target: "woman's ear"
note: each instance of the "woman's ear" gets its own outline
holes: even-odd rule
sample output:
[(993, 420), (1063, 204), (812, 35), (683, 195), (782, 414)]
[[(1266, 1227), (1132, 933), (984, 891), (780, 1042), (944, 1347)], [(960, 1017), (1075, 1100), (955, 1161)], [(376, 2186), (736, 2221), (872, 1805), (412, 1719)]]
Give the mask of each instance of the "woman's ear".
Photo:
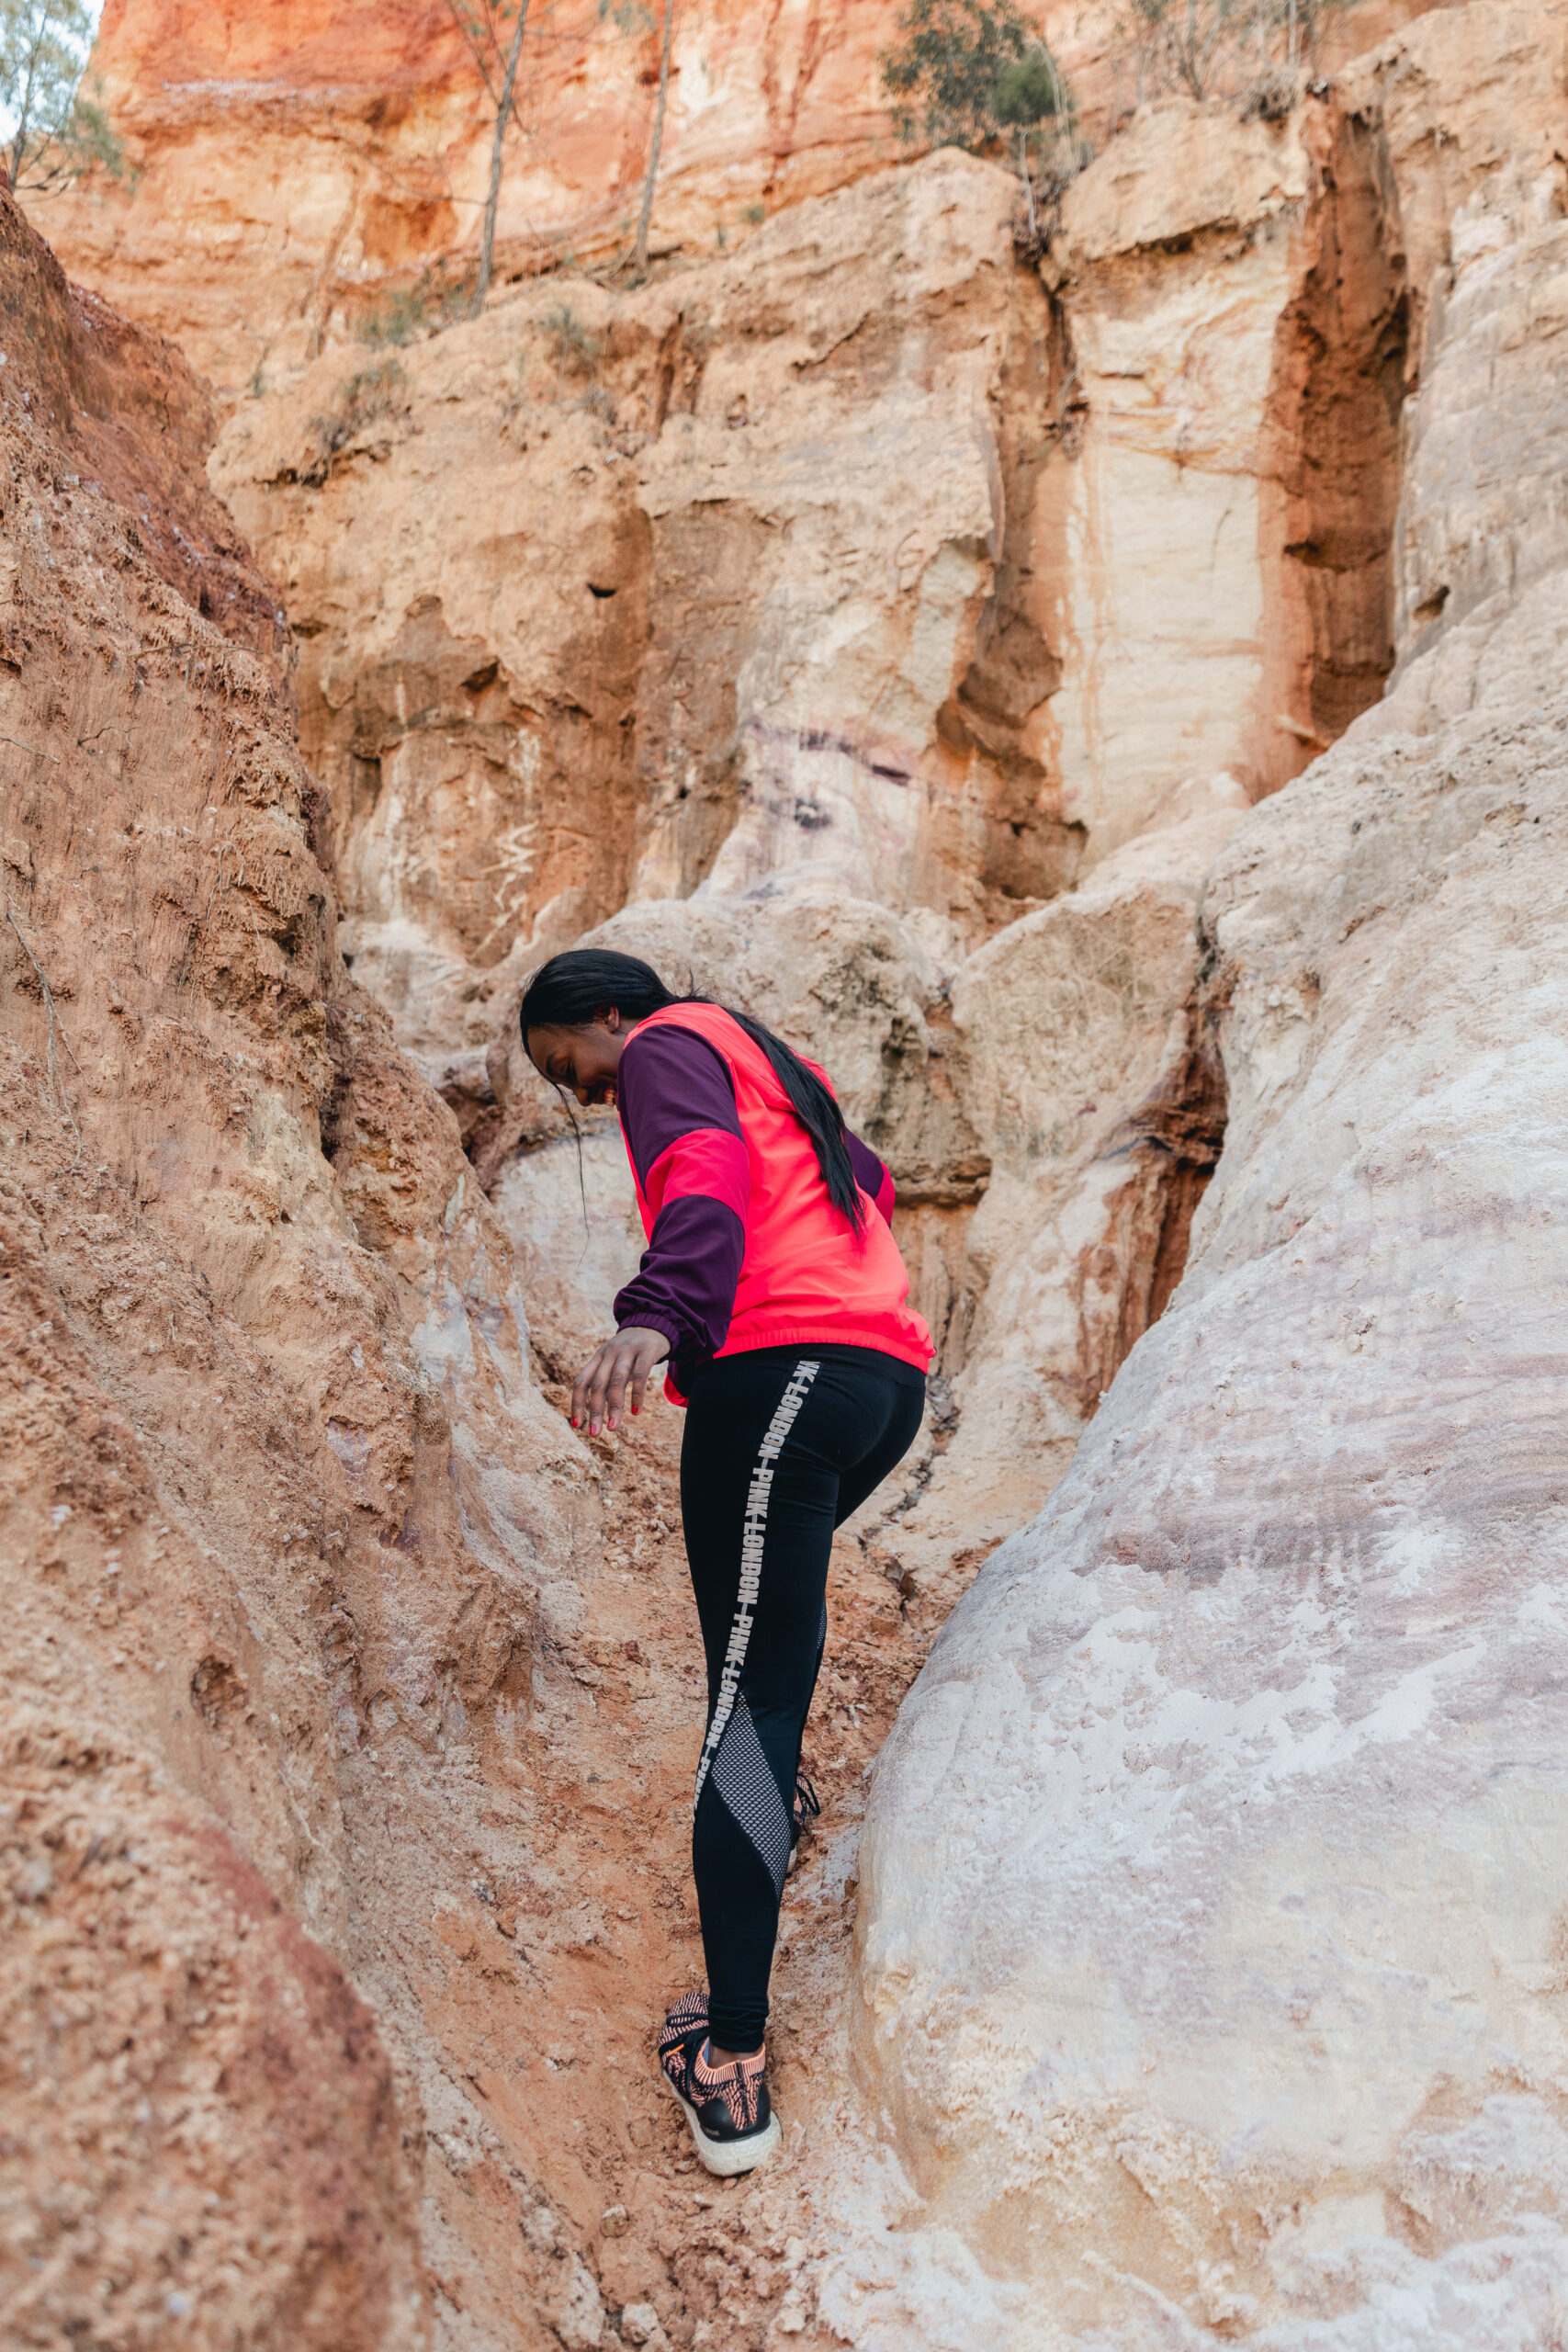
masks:
[(613, 1035), (618, 1033), (621, 1023), (621, 1016), (617, 1007), (611, 1006), (602, 1011), (598, 1017), (608, 1031)]

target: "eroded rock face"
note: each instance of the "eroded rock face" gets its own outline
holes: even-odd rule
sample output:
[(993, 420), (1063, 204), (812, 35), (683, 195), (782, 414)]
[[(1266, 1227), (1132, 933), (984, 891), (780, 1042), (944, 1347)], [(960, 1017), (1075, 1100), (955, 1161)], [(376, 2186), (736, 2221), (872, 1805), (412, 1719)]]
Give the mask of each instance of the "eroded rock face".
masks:
[(1070, 188), (1044, 283), (1015, 248), (1016, 181), (951, 151), (793, 209), (761, 229), (743, 252), (626, 296), (581, 281), (519, 297), (395, 356), (328, 353), (288, 396), (245, 402), (227, 425), (213, 469), (293, 616), (305, 746), (329, 788), (357, 962), (426, 1064), (484, 1046), (518, 972), (628, 902), (834, 891), (938, 922), (930, 943), (948, 962), (1074, 885), (1123, 842), (1278, 784), (1378, 694), (1394, 652), (1387, 621), (1407, 307), (1394, 227), (1364, 127), (1316, 99), (1278, 126), (1178, 104), (1145, 114)]
[(1010, 2343), (1052, 2345), (1104, 2326), (1129, 2345), (1269, 2330), (1259, 2342), (1390, 2344), (1528, 2341), (1540, 2298), (1562, 2273), (1557, 1923), (1564, 1898), (1551, 1693), (1562, 1671), (1558, 1419), (1568, 1266), (1549, 1204), (1567, 1079), (1555, 1010), (1568, 910), (1568, 705), (1469, 743), (1334, 756), (1243, 826), (1209, 880), (1203, 919), (1223, 993), (1231, 1125), (1181, 1291), (1130, 1359), (1041, 1520), (996, 1555), (951, 1621), (884, 1754), (863, 1849), (863, 2046), (872, 2085), (932, 2223), (957, 2227), (984, 2267), (1050, 2283), (1050, 2315), (997, 2289)]
[[(92, 65), (139, 175), (134, 187), (66, 197), (49, 215), (67, 266), (134, 315), (157, 323), (232, 396), (259, 370), (273, 382), (294, 372), (388, 288), (404, 292), (434, 264), (433, 308), (471, 247), (488, 181), (491, 115), (456, 19), (413, 0), (355, 11), (231, 4), (197, 12), (153, 0), (120, 0), (107, 8)], [(653, 254), (743, 240), (758, 217), (876, 168), (892, 148), (874, 62), (897, 14), (890, 0), (790, 0), (765, 14), (707, 0), (682, 11), (675, 30)], [(526, 58), (518, 107), (528, 145), (513, 136), (497, 239), (501, 269), (535, 272), (570, 254), (602, 259), (626, 243), (642, 195), (660, 28), (653, 18), (592, 9), (549, 24)]]
[[(310, 793), (275, 671), (244, 640), (270, 647), (274, 610), (233, 532), (189, 469), (200, 456), (201, 399), (177, 356), (69, 295), (56, 267), (5, 198), (0, 231), (8, 315), (30, 317), (7, 374), (3, 487), (6, 565), (4, 1176), (7, 1671), (4, 1734), (6, 2027), (7, 2307), (24, 2342), (108, 2330), (126, 2341), (192, 2312), (240, 2343), (410, 2344), (420, 2335), (416, 2176), (403, 2135), (416, 2106), (343, 1965), (352, 1940), (333, 1703), (352, 1724), (358, 1642), (344, 1594), (354, 1515), (315, 1412), (299, 1413), (315, 1340), (299, 1322), (299, 1291), (332, 1283), (349, 1334), (379, 1355), (389, 1279), (359, 1244), (314, 1134), (330, 1087), (331, 892), (310, 847)], [(227, 636), (177, 593), (195, 574), (207, 584)], [(144, 437), (147, 387), (164, 394), (163, 444)]]
[(1565, 561), (1561, 460), (1568, 434), (1555, 347), (1563, 329), (1564, 193), (1562, 123), (1565, 107), (1562, 27), (1542, 12), (1499, 7), (1472, 8), (1461, 19), (1436, 18), (1368, 58), (1352, 77), (1360, 104), (1381, 114), (1416, 284), (1428, 288), (1419, 324), (1425, 350), (1422, 383), (1408, 413), (1409, 449), (1395, 541), (1397, 668), (1387, 697), (1359, 721), (1358, 737), (1431, 730), (1471, 713), (1480, 727), (1533, 705), (1560, 680)]
[[(480, 1043), (494, 1017), (484, 978), (513, 946), (561, 944), (627, 901), (822, 883), (904, 910), (923, 904), (980, 934), (1071, 880), (1082, 851), (1042, 760), (970, 742), (958, 712), (1008, 522), (993, 403), (1006, 370), (1033, 377), (1034, 435), (1049, 441), (1050, 320), (1045, 290), (1012, 254), (1013, 182), (995, 167), (950, 153), (770, 222), (744, 255), (632, 296), (536, 294), (409, 352), (362, 430), (324, 458), (322, 418), (355, 411), (336, 355), (288, 400), (247, 405), (226, 432), (215, 475), (282, 586), (300, 636), (304, 741), (334, 795), (341, 865), (382, 997), (421, 1005), (411, 1043)], [(1032, 651), (1014, 686), (1012, 733), (1052, 687), (1054, 656), (1025, 629)]]
[[(495, 1859), (456, 1830), (452, 1791), (478, 1830), (483, 1775), (518, 1773), (518, 1692), (571, 1681), (548, 1657), (573, 1616), (544, 1589), (568, 1558), (593, 1472), (534, 1383), (506, 1243), (461, 1151), (455, 1122), (391, 1043), (387, 1017), (342, 968), (319, 796), (299, 755), (290, 701), (267, 655), (272, 611), (246, 552), (187, 466), (202, 403), (178, 356), (72, 297), (9, 203), (0, 207), (7, 310), (34, 324), (7, 375), (5, 438), (4, 1100), (6, 1682), (4, 1732), (9, 2309), (29, 2342), (85, 2332), (125, 2341), (193, 2314), (198, 2340), (394, 2346), (423, 2339), (434, 2275), (471, 2305), (488, 2265), (533, 2302), (548, 2301), (571, 2234), (553, 2225), (519, 2252), (515, 2221), (454, 2194), (427, 2123), (484, 2138), (453, 2056), (443, 1922)], [(227, 635), (180, 594), (193, 552)], [(140, 413), (149, 381), (163, 387), (167, 429), (150, 447)]]
[[(212, 475), (259, 547), (261, 572), (193, 474), (213, 420), (175, 356), (66, 290), (7, 211), (7, 302), (28, 327), (0, 564), (5, 828), (15, 1473), (5, 1552), (17, 1631), (7, 1759), (19, 2179), (66, 2178), (17, 2257), (29, 2328), (199, 2321), (250, 2342), (825, 2343), (1342, 2342), (1516, 2345), (1558, 2288), (1551, 1398), (1562, 1277), (1544, 1193), (1562, 915), (1558, 326), (1562, 94), (1554, 19), (1486, 4), (1409, 28), (1279, 124), (1176, 103), (1144, 114), (1073, 187), (1043, 274), (1018, 247), (1009, 175), (952, 153), (855, 177), (869, 14), (777, 11), (743, 56), (737, 18), (696, 62), (775, 102), (779, 42), (851, 96), (739, 164), (678, 105), (669, 200), (699, 222), (773, 170), (749, 243), (625, 294), (568, 275), (396, 352), (344, 342), (355, 302), (443, 245), (439, 157), (477, 153), (470, 104), (430, 49), (389, 111), (420, 28), (378, 18), (326, 107), (321, 80), (347, 34), (309, 25), (281, 82), (276, 22), (170, 28), (129, 6), (105, 34), (157, 152), (141, 192), (92, 216), (100, 267), (236, 383), (259, 353), (258, 397), (231, 406)], [(681, 1847), (700, 1690), (675, 1520), (673, 1416), (591, 1453), (558, 1410), (639, 1243), (613, 1120), (572, 1138), (517, 1046), (517, 989), (543, 953), (585, 936), (628, 948), (818, 1053), (901, 1182), (900, 1230), (942, 1364), (909, 1476), (841, 1536), (813, 1750), (831, 1826), (789, 1904), (772, 2052), (797, 2164), (699, 2211), (645, 2064), (649, 2018), (698, 1967)], [(864, 2151), (839, 2020), (862, 1781), (903, 1687), (981, 1559), (1050, 1498), (957, 1616), (889, 1751), (866, 1850), (855, 2029), (883, 2152)], [(589, 230), (605, 193), (569, 107), (540, 172)], [(1341, 751), (1255, 818), (1247, 805), (1349, 727)], [(109, 2019), (137, 2054), (121, 2068), (72, 2002)], [(189, 264), (219, 204), (230, 261)], [(288, 600), (306, 766), (283, 675)]]
[[(954, 2298), (1008, 2345), (1502, 2346), (1547, 2340), (1564, 2271), (1557, 1774), (1550, 1694), (1561, 1674), (1560, 1345), (1568, 1267), (1549, 1204), (1567, 1081), (1557, 1000), (1568, 928), (1568, 703), (1545, 688), (1562, 579), (1555, 501), (1529, 490), (1560, 471), (1550, 176), (1530, 165), (1537, 47), (1510, 13), (1477, 8), (1468, 32), (1499, 68), (1466, 82), (1458, 19), (1430, 19), (1383, 57), (1391, 183), (1432, 267), (1417, 311), (1421, 376), (1397, 540), (1407, 579), (1438, 548), (1477, 597), (1451, 626), (1401, 606), (1405, 667), (1387, 703), (1232, 835), (1201, 889), (1198, 1006), (1222, 1066), (1228, 1125), (1179, 1291), (1127, 1360), (1042, 1515), (995, 1555), (948, 1623), (880, 1761), (863, 1851), (860, 2047), (871, 2098), (918, 2197), (893, 2234), (850, 2228), (822, 2304), (864, 2343), (959, 2342)], [(1433, 191), (1413, 159), (1438, 119), (1452, 244), (1438, 244)], [(1485, 594), (1488, 512), (1517, 587)], [(1521, 165), (1496, 169), (1511, 74)], [(1496, 397), (1496, 463), (1479, 428), (1483, 370)]]
[[(230, 400), (257, 376), (283, 382), (366, 316), (412, 297), (434, 311), (469, 275), (488, 180), (491, 120), (480, 83), (451, 12), (409, 0), (357, 9), (231, 0), (197, 11), (165, 0), (109, 0), (91, 66), (136, 176), (49, 200), (46, 222), (67, 266), (128, 312), (174, 336)], [(688, 0), (676, 16), (651, 255), (693, 258), (742, 243), (764, 216), (882, 170), (899, 155), (878, 64), (896, 35), (897, 0)], [(641, 198), (658, 73), (661, 12), (588, 7), (532, 21), (499, 216), (498, 268), (513, 278), (586, 260), (598, 268), (628, 252)], [(1113, 10), (1049, 3), (1041, 19), (1078, 94), (1082, 126), (1099, 146), (1129, 108), (1130, 64)], [(1349, 32), (1330, 17), (1320, 60), (1332, 66), (1420, 11), (1418, 0), (1361, 0)]]

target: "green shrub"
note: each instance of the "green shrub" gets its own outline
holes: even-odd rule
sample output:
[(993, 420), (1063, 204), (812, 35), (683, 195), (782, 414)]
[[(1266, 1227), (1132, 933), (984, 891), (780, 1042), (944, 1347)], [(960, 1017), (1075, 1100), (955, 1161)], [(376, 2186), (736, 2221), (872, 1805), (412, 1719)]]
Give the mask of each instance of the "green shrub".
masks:
[(1070, 119), (1074, 110), (1069, 89), (1047, 47), (1042, 42), (1033, 43), (1020, 58), (1003, 67), (993, 87), (992, 104), (998, 126), (1026, 131), (1042, 124)]
[(906, 141), (924, 138), (933, 145), (952, 144), (974, 150), (991, 144), (1002, 127), (997, 112), (997, 91), (1003, 74), (1040, 44), (1037, 28), (1021, 15), (1014, 0), (909, 0), (897, 21), (900, 39), (880, 60), (884, 85), (895, 100), (894, 127)]

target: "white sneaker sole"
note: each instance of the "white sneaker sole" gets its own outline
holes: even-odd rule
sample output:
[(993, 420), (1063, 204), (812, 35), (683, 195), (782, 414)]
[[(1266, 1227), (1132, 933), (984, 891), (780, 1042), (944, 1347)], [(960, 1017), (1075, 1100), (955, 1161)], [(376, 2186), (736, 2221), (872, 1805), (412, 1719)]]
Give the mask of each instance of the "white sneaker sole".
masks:
[(661, 2081), (684, 2111), (700, 2160), (710, 2174), (722, 2177), (734, 2177), (755, 2170), (766, 2164), (782, 2142), (782, 2127), (776, 2114), (771, 2115), (766, 2128), (738, 2142), (717, 2142), (707, 2137), (694, 2110), (682, 2096), (660, 2064), (659, 2071)]

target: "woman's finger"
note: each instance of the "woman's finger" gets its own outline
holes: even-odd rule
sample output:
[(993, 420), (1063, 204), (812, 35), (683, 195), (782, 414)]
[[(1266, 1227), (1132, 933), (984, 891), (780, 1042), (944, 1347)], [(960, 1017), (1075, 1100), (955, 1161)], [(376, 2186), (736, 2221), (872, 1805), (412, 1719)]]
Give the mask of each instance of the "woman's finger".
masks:
[(580, 1371), (573, 1384), (570, 1404), (570, 1421), (573, 1428), (579, 1427), (585, 1414), (587, 1388), (597, 1360), (597, 1352)]
[(615, 1352), (614, 1342), (606, 1342), (600, 1350), (593, 1360), (587, 1395), (590, 1435), (598, 1434), (604, 1417), (606, 1388)]
[(651, 1365), (646, 1342), (639, 1344), (632, 1364), (628, 1400), (631, 1413), (636, 1416), (640, 1410)]
[(622, 1341), (615, 1348), (610, 1366), (606, 1397), (607, 1408), (606, 1427), (612, 1430), (615, 1428), (624, 1401), (628, 1374), (634, 1366), (637, 1351), (635, 1344)]

